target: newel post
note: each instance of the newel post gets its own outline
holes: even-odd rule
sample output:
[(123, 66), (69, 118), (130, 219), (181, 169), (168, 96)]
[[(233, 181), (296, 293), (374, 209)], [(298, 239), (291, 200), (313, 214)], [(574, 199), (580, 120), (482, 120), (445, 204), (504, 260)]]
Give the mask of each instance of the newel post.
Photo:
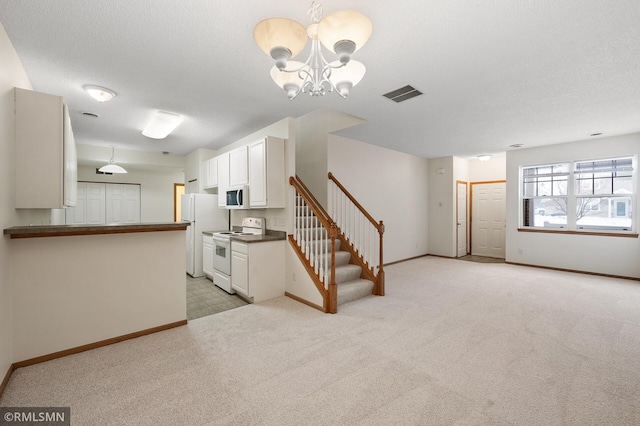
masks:
[(380, 221), (378, 226), (379, 234), (380, 246), (379, 257), (380, 255), (379, 262), (379, 270), (377, 280), (377, 288), (376, 295), (383, 296), (385, 295), (385, 273), (383, 267), (383, 240), (384, 226), (383, 221)]
[(327, 313), (337, 313), (337, 286), (335, 280), (335, 241), (337, 234), (337, 227), (335, 223), (331, 222), (330, 228), (331, 250), (331, 264), (330, 281), (328, 290), (328, 294)]

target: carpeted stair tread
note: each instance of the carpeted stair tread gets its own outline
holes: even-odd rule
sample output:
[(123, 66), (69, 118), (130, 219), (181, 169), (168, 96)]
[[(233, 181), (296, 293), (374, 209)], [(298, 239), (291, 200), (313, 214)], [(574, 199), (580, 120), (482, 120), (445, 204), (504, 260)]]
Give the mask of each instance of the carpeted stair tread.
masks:
[[(349, 252), (343, 251), (336, 251), (335, 256), (335, 261), (336, 267), (349, 264), (349, 263), (351, 259), (351, 255)], [(321, 256), (320, 257), (320, 262), (324, 262), (324, 257), (327, 256), (330, 263), (330, 258), (331, 254), (329, 252), (328, 254)]]
[(336, 266), (335, 271), (335, 280), (336, 284), (344, 283), (355, 280), (359, 278), (362, 272), (361, 266), (350, 264), (345, 265)]
[(342, 305), (349, 302), (371, 295), (374, 284), (372, 281), (364, 279), (357, 279), (337, 285), (337, 295), (338, 305)]

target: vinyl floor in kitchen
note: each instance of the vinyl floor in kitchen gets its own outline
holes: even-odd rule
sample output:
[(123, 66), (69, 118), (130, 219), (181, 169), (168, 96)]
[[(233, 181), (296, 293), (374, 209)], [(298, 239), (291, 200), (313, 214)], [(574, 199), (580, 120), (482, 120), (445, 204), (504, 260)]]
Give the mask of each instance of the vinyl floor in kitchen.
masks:
[(198, 318), (215, 314), (221, 312), (239, 307), (247, 304), (245, 301), (234, 295), (230, 295), (223, 290), (214, 285), (213, 282), (205, 277), (195, 278), (186, 275), (187, 295), (187, 319), (192, 320)]

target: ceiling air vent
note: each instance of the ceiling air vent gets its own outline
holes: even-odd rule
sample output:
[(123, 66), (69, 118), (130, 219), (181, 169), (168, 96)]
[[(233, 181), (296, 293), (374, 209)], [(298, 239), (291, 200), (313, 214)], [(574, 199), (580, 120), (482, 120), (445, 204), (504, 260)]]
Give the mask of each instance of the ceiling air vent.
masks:
[(397, 103), (399, 103), (423, 94), (423, 93), (411, 86), (408, 85), (398, 89), (390, 92), (383, 95), (387, 98)]

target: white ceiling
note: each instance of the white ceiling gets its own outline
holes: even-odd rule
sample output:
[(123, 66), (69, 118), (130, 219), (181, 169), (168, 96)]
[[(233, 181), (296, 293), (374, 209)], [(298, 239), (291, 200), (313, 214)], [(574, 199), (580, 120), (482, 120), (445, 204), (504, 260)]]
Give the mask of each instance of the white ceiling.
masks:
[[(135, 150), (186, 154), (198, 148), (218, 149), (287, 116), (298, 117), (319, 108), (334, 108), (365, 119), (367, 123), (338, 132), (343, 136), (429, 158), (454, 155), (464, 157), (507, 151), (510, 144), (521, 143), (528, 147), (585, 139), (597, 132), (607, 136), (640, 131), (640, 0), (403, 0), (389, 1), (322, 0), (325, 14), (344, 9), (358, 10), (371, 18), (374, 29), (369, 43), (353, 55), (367, 66), (367, 74), (346, 101), (333, 93), (321, 98), (302, 96), (291, 102), (269, 77), (272, 60), (261, 52), (252, 39), (253, 27), (262, 19), (277, 16), (288, 17), (307, 25), (310, 1), (276, 0), (267, 1), (165, 0), (32, 0), (26, 1), (0, 0), (0, 19), (14, 45), (35, 90), (64, 96), (70, 108), (77, 144), (108, 145)], [(157, 141), (141, 136), (141, 131), (156, 109), (184, 114), (186, 120), (165, 140)], [(108, 103), (98, 104), (82, 90), (85, 83), (109, 87), (119, 95)], [(420, 89), (425, 95), (397, 104), (381, 95), (408, 84)], [(97, 113), (98, 119), (82, 116), (82, 112)]]

